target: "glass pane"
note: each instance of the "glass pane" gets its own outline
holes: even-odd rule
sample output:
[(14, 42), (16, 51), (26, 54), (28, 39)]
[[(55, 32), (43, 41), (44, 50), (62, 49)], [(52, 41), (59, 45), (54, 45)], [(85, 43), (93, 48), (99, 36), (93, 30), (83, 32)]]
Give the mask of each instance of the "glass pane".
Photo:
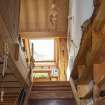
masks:
[(48, 76), (49, 78), (48, 73), (33, 73), (32, 76), (34, 78), (48, 78)]
[(33, 43), (34, 45), (34, 57), (35, 61), (54, 61), (54, 39), (41, 39), (39, 40), (30, 40), (31, 44)]

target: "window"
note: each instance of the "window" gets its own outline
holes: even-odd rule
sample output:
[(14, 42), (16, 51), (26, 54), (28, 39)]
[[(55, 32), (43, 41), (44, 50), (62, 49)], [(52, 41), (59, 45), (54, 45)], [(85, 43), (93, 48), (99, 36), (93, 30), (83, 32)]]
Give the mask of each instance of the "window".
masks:
[(38, 40), (30, 40), (30, 41), (31, 46), (33, 42), (33, 56), (36, 62), (37, 61), (54, 61), (54, 39), (40, 39)]

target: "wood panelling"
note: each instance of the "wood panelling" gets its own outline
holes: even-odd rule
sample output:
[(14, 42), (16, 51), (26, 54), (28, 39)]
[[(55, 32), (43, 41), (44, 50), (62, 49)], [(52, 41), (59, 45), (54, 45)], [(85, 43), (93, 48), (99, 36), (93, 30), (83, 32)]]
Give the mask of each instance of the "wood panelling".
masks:
[[(80, 48), (77, 56), (75, 62), (72, 74), (72, 76), (75, 80), (79, 80), (80, 80), (78, 70), (78, 66), (81, 65), (85, 65), (86, 67), (87, 72), (85, 73), (89, 76), (83, 75), (82, 78), (83, 76), (82, 82), (83, 80), (85, 85), (88, 78), (88, 80), (93, 80), (95, 85), (93, 91), (94, 89), (94, 93), (97, 93), (97, 90), (95, 89), (96, 85), (98, 87), (99, 85), (99, 91), (101, 91), (101, 87), (104, 91), (105, 90), (105, 86), (104, 88), (105, 82), (104, 84), (105, 78), (104, 79), (105, 69), (105, 37), (105, 8), (104, 10), (105, 4), (105, 0), (94, 0), (94, 9), (93, 14), (86, 26), (85, 30), (83, 32), (83, 36), (81, 42)], [(105, 104), (104, 97), (94, 97), (94, 104), (97, 105), (103, 105)], [(77, 81), (77, 85), (79, 82)], [(93, 77), (94, 75), (94, 79)], [(85, 78), (87, 77), (87, 79)], [(81, 85), (83, 85), (82, 83)]]
[(102, 64), (94, 64), (94, 78), (95, 84), (98, 84), (104, 79), (105, 75), (105, 63), (100, 63)]
[(21, 0), (20, 21), (20, 32), (23, 38), (24, 37), (32, 38), (41, 37), (47, 37), (45, 36), (50, 37), (61, 36), (65, 37), (67, 32), (67, 28), (68, 14), (68, 0), (55, 0), (57, 15), (56, 25), (56, 29), (54, 30), (53, 31), (50, 25), (51, 24), (50, 21), (50, 17), (49, 19), (51, 9), (52, 1), (54, 0)]
[(103, 9), (105, 5), (105, 1), (103, 0), (98, 2), (101, 2), (98, 4), (100, 4), (98, 9), (96, 10), (97, 12), (97, 14), (95, 18), (94, 17), (93, 28), (93, 33), (92, 37), (93, 41), (93, 49), (92, 54), (94, 63), (96, 64), (103, 63), (105, 60), (105, 48), (104, 50), (105, 46), (105, 24), (104, 26), (105, 22), (105, 16), (104, 12), (105, 10)]
[(58, 62), (58, 66), (60, 73), (60, 80), (63, 80), (61, 81), (66, 80), (66, 72), (67, 68), (68, 58), (67, 45), (67, 38), (58, 38), (57, 42), (58, 41), (57, 45), (58, 43), (58, 53), (57, 51), (58, 55), (58, 59), (59, 57)]
[[(11, 38), (15, 41), (16, 41), (16, 39), (18, 36), (18, 28), (19, 18), (19, 14), (20, 0), (15, 0), (17, 1), (12, 0), (6, 1), (8, 0), (0, 0), (0, 15), (2, 18), (5, 24), (5, 26), (7, 29), (9, 33)], [(2, 29), (1, 27), (0, 29)]]
[[(92, 59), (91, 61), (92, 57), (91, 59), (92, 55), (91, 57), (92, 49), (92, 32), (91, 27), (92, 29), (91, 25), (87, 26), (89, 27), (88, 30), (86, 30), (83, 34), (83, 36), (81, 42), (79, 51), (75, 61), (74, 68), (72, 69), (74, 69), (72, 73), (72, 74), (74, 77), (75, 78), (79, 77), (78, 76), (78, 67), (79, 65), (83, 65), (87, 67), (85, 68), (89, 70), (87, 71), (91, 71), (87, 73), (93, 73), (91, 72), (92, 66)], [(90, 74), (91, 76), (93, 75), (91, 74)]]

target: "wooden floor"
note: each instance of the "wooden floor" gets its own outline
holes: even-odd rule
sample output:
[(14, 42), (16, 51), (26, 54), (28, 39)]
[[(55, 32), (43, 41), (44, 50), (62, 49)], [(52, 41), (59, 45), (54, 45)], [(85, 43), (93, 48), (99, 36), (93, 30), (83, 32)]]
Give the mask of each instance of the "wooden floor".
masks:
[(51, 100), (47, 99), (42, 99), (40, 100), (31, 100), (29, 101), (29, 105), (76, 105), (74, 100), (72, 99), (58, 99), (60, 100), (54, 99), (49, 99)]
[(37, 82), (33, 83), (33, 85), (31, 89), (31, 91), (28, 102), (28, 105), (76, 105), (75, 102), (71, 88), (70, 84), (68, 83), (70, 82), (62, 81), (51, 81), (49, 82)]

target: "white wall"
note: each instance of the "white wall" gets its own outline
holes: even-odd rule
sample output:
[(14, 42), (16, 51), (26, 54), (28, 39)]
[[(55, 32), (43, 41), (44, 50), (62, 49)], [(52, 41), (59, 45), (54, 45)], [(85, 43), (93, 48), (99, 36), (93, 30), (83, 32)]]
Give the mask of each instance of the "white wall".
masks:
[(81, 27), (84, 21), (90, 18), (92, 14), (93, 10), (93, 0), (71, 0), (72, 2), (72, 10), (71, 14), (72, 18), (72, 22), (71, 25), (72, 23), (71, 32), (71, 37), (72, 39), (79, 48), (79, 46), (82, 34)]
[[(70, 8), (69, 9), (69, 16), (73, 18), (71, 19), (69, 25), (70, 23), (71, 40), (73, 40), (74, 44), (71, 43), (70, 47), (71, 46), (69, 55), (69, 59), (71, 58), (71, 57), (75, 59), (76, 56), (78, 52), (80, 45), (81, 38), (82, 36), (82, 32), (81, 27), (84, 22), (91, 17), (91, 16), (93, 12), (94, 7), (93, 6), (93, 0), (68, 0), (70, 1), (69, 4)], [(67, 74), (71, 72), (72, 68), (70, 65), (71, 65), (71, 61), (69, 60), (69, 63), (68, 67), (69, 65), (67, 72)]]

